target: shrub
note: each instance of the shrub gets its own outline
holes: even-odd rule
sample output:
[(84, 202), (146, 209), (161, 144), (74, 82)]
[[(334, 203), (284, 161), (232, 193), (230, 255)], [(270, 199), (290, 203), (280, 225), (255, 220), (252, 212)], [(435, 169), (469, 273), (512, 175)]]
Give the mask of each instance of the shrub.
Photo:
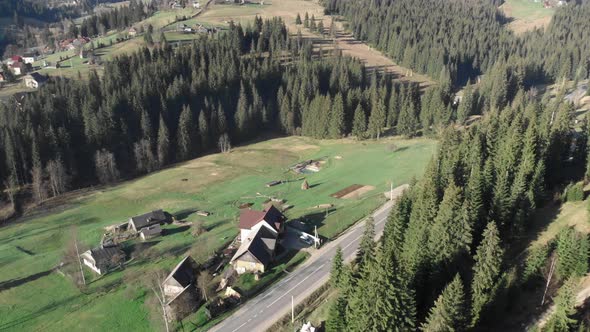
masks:
[(584, 200), (584, 196), (583, 185), (582, 183), (578, 183), (574, 184), (572, 183), (567, 186), (564, 193), (565, 197), (565, 201), (568, 202), (580, 201)]

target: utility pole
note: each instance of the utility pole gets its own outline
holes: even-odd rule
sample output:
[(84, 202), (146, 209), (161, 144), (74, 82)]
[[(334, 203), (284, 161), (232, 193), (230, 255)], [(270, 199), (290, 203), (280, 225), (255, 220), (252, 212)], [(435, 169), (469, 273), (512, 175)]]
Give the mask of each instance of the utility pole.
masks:
[(315, 237), (314, 242), (316, 250), (318, 248), (319, 240), (317, 229), (317, 225), (315, 225), (314, 228), (314, 235)]
[(292, 323), (294, 326), (294, 299), (293, 295), (291, 296), (292, 300)]
[(393, 194), (393, 179), (390, 184), (390, 200), (393, 200), (394, 199)]

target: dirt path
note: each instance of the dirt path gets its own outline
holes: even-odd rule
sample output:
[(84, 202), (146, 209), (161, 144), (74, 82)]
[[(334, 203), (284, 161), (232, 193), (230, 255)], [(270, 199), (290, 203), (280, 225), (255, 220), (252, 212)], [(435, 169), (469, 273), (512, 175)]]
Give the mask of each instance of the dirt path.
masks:
[(324, 14), (324, 9), (317, 0), (266, 0), (263, 6), (252, 4), (244, 6), (238, 6), (222, 4), (213, 4), (204, 8), (200, 15), (200, 20), (211, 24), (222, 25), (231, 20), (245, 24), (252, 22), (255, 17), (270, 18), (278, 16), (283, 18), (290, 33), (295, 34), (300, 29), (303, 37), (313, 39), (316, 45), (316, 50), (321, 46), (324, 51), (330, 50), (335, 47), (341, 50), (343, 54), (358, 58), (368, 67), (393, 73), (398, 80), (418, 82), (424, 88), (435, 83), (431, 78), (415, 73), (411, 70), (397, 64), (377, 50), (355, 39), (350, 33), (345, 30), (342, 22), (336, 22), (337, 33), (335, 40), (313, 33), (299, 25), (294, 24), (298, 13), (303, 20), (306, 12), (310, 17), (315, 16), (316, 24), (322, 21), (327, 34), (333, 17)]

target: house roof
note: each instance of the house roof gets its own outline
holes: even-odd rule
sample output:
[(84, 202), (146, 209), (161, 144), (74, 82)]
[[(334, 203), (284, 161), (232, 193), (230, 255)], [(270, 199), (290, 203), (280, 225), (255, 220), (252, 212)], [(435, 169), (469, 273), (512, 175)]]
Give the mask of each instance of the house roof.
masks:
[(29, 78), (33, 79), (39, 83), (42, 83), (48, 80), (47, 77), (40, 74), (36, 72), (32, 73), (31, 73), (25, 78)]
[(18, 62), (21, 62), (22, 61), (22, 57), (17, 55), (13, 56), (12, 55), (11, 60)]
[(276, 234), (269, 230), (268, 228), (259, 226), (256, 230), (254, 235), (249, 237), (243, 241), (239, 249), (231, 260), (232, 262), (248, 252), (261, 263), (264, 265), (268, 264), (272, 258), (276, 245)]
[(145, 237), (146, 236), (158, 235), (161, 234), (162, 230), (159, 223), (151, 226), (142, 228), (139, 233), (143, 233)]
[(96, 265), (100, 265), (104, 263), (109, 263), (115, 255), (124, 255), (123, 251), (116, 247), (99, 247), (90, 250), (86, 252), (94, 259)]
[(247, 209), (242, 209), (240, 212), (239, 229), (250, 229), (263, 220), (267, 221), (269, 224), (277, 230), (279, 230), (280, 226), (285, 220), (285, 216), (274, 206), (271, 206), (263, 211), (259, 211)]
[(166, 278), (163, 283), (166, 283), (168, 280), (173, 279), (177, 281), (181, 286), (186, 287), (192, 283), (193, 283), (195, 276), (194, 265), (196, 265), (195, 261), (189, 256), (187, 256), (180, 262), (177, 265)]
[(157, 210), (145, 214), (133, 217), (131, 219), (137, 230), (154, 224), (158, 224), (162, 222), (167, 222), (168, 218), (163, 210)]

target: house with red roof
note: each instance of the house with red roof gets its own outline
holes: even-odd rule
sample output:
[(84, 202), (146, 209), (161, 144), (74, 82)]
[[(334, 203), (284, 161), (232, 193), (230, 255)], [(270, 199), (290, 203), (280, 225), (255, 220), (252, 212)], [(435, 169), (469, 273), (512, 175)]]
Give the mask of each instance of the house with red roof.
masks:
[(284, 232), (286, 218), (275, 206), (271, 205), (261, 211), (246, 209), (241, 209), (239, 223), (241, 244), (230, 262), (234, 267), (238, 274), (249, 272), (254, 273), (264, 273), (268, 264), (273, 260), (279, 236)]
[(272, 205), (261, 211), (246, 209), (242, 209), (240, 212), (239, 225), (242, 242), (249, 237), (248, 236), (258, 224), (262, 223), (262, 225), (278, 235), (283, 233), (284, 229), (284, 225), (286, 218), (277, 208)]

